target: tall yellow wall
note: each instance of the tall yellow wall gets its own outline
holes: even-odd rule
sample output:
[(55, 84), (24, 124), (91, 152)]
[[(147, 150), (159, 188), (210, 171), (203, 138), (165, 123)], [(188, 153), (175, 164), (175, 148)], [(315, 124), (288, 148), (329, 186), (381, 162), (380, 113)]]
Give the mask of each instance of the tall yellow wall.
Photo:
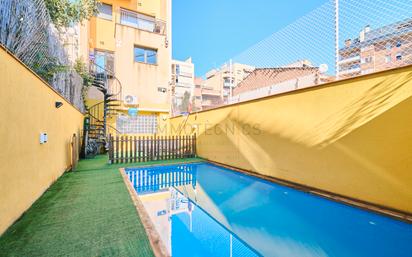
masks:
[[(39, 196), (67, 169), (71, 166), (70, 144), (73, 133), (79, 137), (83, 122), (83, 114), (73, 107), (35, 75), (0, 47), (0, 172), (0, 234), (28, 209)], [(48, 134), (48, 142), (42, 145), (38, 142), (41, 131)], [(55, 101), (63, 102), (63, 106), (58, 109), (55, 108)]]
[[(243, 169), (305, 185), (402, 211), (412, 213), (412, 66), (375, 74), (275, 96), (190, 115), (186, 128), (187, 133), (197, 131), (198, 137), (197, 147), (198, 155), (204, 158)], [(184, 117), (171, 119), (171, 126), (176, 127), (183, 123)]]

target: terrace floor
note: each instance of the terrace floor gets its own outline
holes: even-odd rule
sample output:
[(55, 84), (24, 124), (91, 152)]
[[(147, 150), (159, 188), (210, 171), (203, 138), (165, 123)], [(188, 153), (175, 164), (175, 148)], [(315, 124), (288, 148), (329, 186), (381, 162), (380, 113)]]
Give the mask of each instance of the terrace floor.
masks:
[[(122, 167), (137, 166), (141, 164), (124, 164), (108, 165), (106, 156), (97, 156), (96, 158), (80, 161), (77, 170), (73, 172), (66, 173), (53, 184), (32, 206), (23, 216), (0, 237), (0, 256), (153, 256), (147, 236), (118, 169)], [(164, 163), (174, 163), (188, 160), (185, 159), (145, 163), (145, 165)]]

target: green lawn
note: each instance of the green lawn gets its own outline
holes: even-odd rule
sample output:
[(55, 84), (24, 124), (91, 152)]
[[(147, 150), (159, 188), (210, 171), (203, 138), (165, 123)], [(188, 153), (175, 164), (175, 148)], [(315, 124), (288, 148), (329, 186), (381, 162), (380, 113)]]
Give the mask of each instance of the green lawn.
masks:
[[(65, 174), (44, 193), (23, 216), (0, 237), (0, 256), (149, 256), (154, 256), (143, 227), (120, 174), (118, 170), (119, 167), (138, 166), (137, 164), (124, 164), (108, 165), (106, 156), (98, 156), (93, 159), (83, 160), (79, 163), (77, 171)], [(146, 164), (163, 163), (174, 163), (190, 160), (184, 159), (146, 163)]]

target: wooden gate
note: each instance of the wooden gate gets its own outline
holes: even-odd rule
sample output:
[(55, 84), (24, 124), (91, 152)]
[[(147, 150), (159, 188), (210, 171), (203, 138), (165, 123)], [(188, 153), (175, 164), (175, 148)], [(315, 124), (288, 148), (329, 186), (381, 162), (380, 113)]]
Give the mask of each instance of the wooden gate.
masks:
[(165, 160), (196, 157), (196, 135), (188, 136), (115, 136), (109, 135), (109, 159), (110, 163), (121, 163), (144, 162), (159, 160)]

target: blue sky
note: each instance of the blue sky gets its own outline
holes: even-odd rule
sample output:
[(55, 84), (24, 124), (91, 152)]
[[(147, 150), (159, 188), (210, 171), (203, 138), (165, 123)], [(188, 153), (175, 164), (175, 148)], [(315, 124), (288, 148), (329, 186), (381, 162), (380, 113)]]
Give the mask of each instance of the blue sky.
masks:
[(207, 71), (215, 66), (218, 66), (229, 59), (239, 54), (258, 42), (291, 23), (307, 13), (327, 2), (327, 0), (290, 0), (286, 1), (282, 0), (173, 0), (173, 58), (181, 60), (191, 56), (195, 65), (197, 75), (202, 75)]

